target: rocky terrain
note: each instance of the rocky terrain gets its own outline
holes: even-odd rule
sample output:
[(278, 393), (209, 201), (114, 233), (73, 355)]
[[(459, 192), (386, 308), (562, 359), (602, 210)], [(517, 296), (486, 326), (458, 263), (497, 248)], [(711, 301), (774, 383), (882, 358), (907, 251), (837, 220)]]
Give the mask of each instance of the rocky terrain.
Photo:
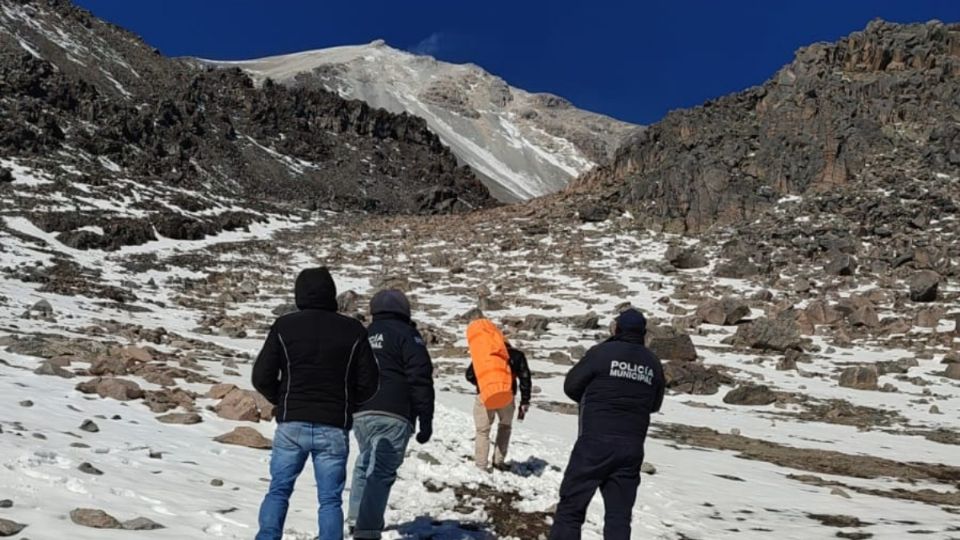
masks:
[[(584, 177), (568, 191), (524, 204), (445, 214), (492, 204), (480, 186), (417, 118), (381, 112), (321, 91), (255, 82), (238, 70), (207, 71), (159, 57), (137, 39), (61, 2), (0, 2), (0, 408), (0, 536), (18, 538), (251, 538), (268, 473), (272, 410), (249, 384), (251, 363), (273, 318), (291, 309), (293, 279), (302, 266), (329, 265), (338, 281), (341, 311), (364, 319), (371, 294), (386, 286), (407, 290), (435, 363), (438, 404), (434, 441), (410, 447), (387, 514), (387, 538), (534, 540), (545, 535), (577, 426), (576, 407), (562, 395), (563, 376), (628, 304), (651, 318), (648, 344), (664, 361), (670, 388), (663, 412), (654, 418), (634, 521), (635, 537), (665, 539), (769, 538), (946, 539), (960, 537), (960, 299), (957, 207), (960, 181), (949, 134), (956, 123), (956, 25), (874, 25), (838, 44), (813, 46), (765, 86), (669, 117), (620, 149), (614, 163)], [(517, 429), (508, 470), (482, 473), (471, 466), (473, 392), (463, 376), (468, 356), (463, 331), (474, 309), (499, 322), (532, 361), (535, 409)], [(313, 539), (315, 496), (307, 479), (294, 495), (286, 538)], [(392, 164), (395, 169), (361, 197), (356, 167)], [(603, 510), (599, 499), (590, 507), (584, 538), (601, 538)], [(845, 134), (834, 154), (819, 153), (829, 133)], [(776, 151), (790, 177), (769, 172)], [(753, 176), (744, 184), (720, 173)]]
[(255, 88), (252, 80), (238, 70), (200, 70), (182, 61), (165, 58), (129, 33), (101, 21), (65, 1), (22, 2), (0, 1), (0, 186), (6, 207), (39, 212), (38, 225), (47, 232), (59, 233), (67, 244), (78, 248), (138, 245), (159, 235), (180, 240), (248, 226), (256, 214), (272, 209), (360, 209), (375, 213), (405, 212), (414, 213), (456, 212), (479, 208), (492, 203), (486, 188), (441, 143), (422, 120), (406, 115), (396, 115), (320, 90), (294, 89), (273, 85)]
[(555, 192), (598, 164), (607, 162), (626, 136), (640, 129), (636, 126), (575, 108), (571, 103), (555, 95), (529, 92), (510, 86), (503, 80), (472, 64), (452, 64), (394, 49), (380, 40), (366, 45), (338, 47), (239, 62), (201, 61), (202, 65), (239, 67), (259, 80), (269, 79), (296, 88), (320, 88), (397, 113), (408, 113), (426, 120), (428, 125), (459, 159), (479, 174), (493, 195), (505, 202), (516, 202)]
[[(917, 280), (889, 281), (861, 277), (854, 288), (838, 275), (817, 295), (762, 276), (718, 278), (720, 245), (647, 231), (637, 218), (616, 217), (597, 224), (564, 219), (546, 224), (503, 209), (461, 217), (368, 218), (332, 214), (312, 222), (274, 222), (274, 228), (111, 253), (70, 250), (39, 230), (2, 233), (6, 266), (0, 281), (0, 380), (4, 386), (0, 476), (12, 505), (0, 517), (26, 526), (31, 537), (101, 538), (89, 522), (124, 528), (131, 520), (163, 526), (152, 537), (250, 537), (263, 488), (272, 428), (270, 406), (249, 389), (250, 364), (273, 317), (289, 309), (295, 268), (322, 263), (332, 266), (341, 290), (341, 311), (364, 318), (371, 293), (388, 285), (408, 290), (435, 362), (440, 404), (434, 442), (411, 446), (388, 517), (391, 538), (539, 538), (546, 530), (567, 454), (576, 432), (576, 410), (562, 395), (562, 376), (587, 348), (603, 338), (616, 311), (631, 303), (652, 317), (649, 346), (666, 361), (670, 390), (665, 409), (655, 420), (635, 524), (637, 538), (761, 538), (773, 530), (782, 538), (950, 538), (959, 535), (956, 449), (960, 441), (960, 367), (956, 280), (941, 280), (934, 295)], [(502, 324), (532, 360), (535, 411), (518, 429), (509, 472), (480, 473), (469, 466), (471, 389), (462, 376), (468, 357), (463, 336), (467, 312), (478, 309)], [(294, 498), (288, 538), (313, 538), (313, 495), (307, 482)], [(598, 501), (589, 514), (586, 538), (599, 538), (603, 507)], [(31, 266), (43, 267), (47, 282), (26, 281), (21, 273)], [(121, 303), (109, 292), (117, 289), (132, 296)], [(70, 274), (62, 257), (85, 270)]]
[(572, 189), (580, 196), (590, 196), (606, 207), (636, 211), (674, 232), (700, 233), (714, 226), (742, 222), (787, 196), (801, 196), (841, 190), (873, 192), (906, 181), (918, 183), (909, 191), (956, 192), (957, 187), (946, 179), (960, 176), (960, 25), (935, 22), (902, 26), (875, 20), (865, 29), (835, 43), (820, 43), (799, 50), (794, 60), (763, 85), (711, 101), (693, 109), (671, 112), (663, 120), (620, 146), (612, 163), (582, 177)]

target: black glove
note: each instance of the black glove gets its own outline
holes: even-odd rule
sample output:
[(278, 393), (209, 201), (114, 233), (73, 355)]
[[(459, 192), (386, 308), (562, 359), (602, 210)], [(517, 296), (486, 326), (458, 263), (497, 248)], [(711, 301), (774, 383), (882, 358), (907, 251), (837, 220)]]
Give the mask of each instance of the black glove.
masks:
[(523, 421), (528, 413), (530, 407), (530, 403), (522, 403), (518, 409), (518, 420)]
[(432, 422), (426, 422), (420, 419), (419, 424), (419, 431), (416, 437), (417, 442), (420, 444), (425, 444), (431, 439), (432, 435)]

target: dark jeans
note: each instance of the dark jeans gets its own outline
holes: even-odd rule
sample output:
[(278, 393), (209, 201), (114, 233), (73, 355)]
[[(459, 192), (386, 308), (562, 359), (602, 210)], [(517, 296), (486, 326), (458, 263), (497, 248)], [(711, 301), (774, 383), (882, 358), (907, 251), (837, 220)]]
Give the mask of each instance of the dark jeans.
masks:
[(631, 533), (631, 517), (640, 480), (640, 468), (643, 461), (643, 441), (638, 439), (586, 437), (581, 436), (575, 444), (560, 490), (560, 498), (549, 540), (580, 540), (587, 509), (595, 493), (599, 488), (605, 507), (604, 540), (629, 540)]
[(404, 460), (406, 448), (413, 431), (412, 425), (407, 421), (385, 415), (369, 414), (355, 417), (354, 430), (360, 449), (359, 457), (355, 463), (348, 516), (348, 520), (354, 527), (354, 539), (379, 539), (385, 525), (384, 516), (387, 507), (391, 489), (397, 477), (397, 472)]

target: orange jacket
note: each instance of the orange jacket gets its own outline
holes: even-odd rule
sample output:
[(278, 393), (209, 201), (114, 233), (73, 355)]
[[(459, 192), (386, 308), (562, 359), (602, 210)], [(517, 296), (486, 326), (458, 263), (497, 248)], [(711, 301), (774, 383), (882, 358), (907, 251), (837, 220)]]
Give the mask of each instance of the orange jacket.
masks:
[(503, 408), (513, 401), (513, 382), (514, 378), (509, 366), (509, 356), (503, 335), (497, 327), (488, 319), (479, 319), (474, 321), (468, 326), (466, 334), (472, 363), (477, 380), (481, 401), (488, 410), (495, 410)]

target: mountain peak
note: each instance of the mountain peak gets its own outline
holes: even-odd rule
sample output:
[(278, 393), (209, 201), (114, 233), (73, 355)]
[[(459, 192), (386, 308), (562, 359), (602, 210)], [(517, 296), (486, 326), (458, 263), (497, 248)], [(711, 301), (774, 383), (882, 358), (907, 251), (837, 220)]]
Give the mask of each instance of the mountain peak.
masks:
[(344, 46), (239, 62), (206, 61), (211, 65), (240, 67), (258, 79), (268, 78), (291, 86), (320, 88), (397, 113), (405, 112), (424, 119), (430, 127), (461, 161), (478, 173), (495, 196), (506, 202), (521, 201), (560, 190), (575, 177), (608, 160), (625, 136), (637, 127), (611, 118), (577, 109), (568, 100), (549, 94), (533, 94), (511, 86), (502, 79), (473, 64), (454, 64), (392, 48), (381, 39), (366, 45)]

